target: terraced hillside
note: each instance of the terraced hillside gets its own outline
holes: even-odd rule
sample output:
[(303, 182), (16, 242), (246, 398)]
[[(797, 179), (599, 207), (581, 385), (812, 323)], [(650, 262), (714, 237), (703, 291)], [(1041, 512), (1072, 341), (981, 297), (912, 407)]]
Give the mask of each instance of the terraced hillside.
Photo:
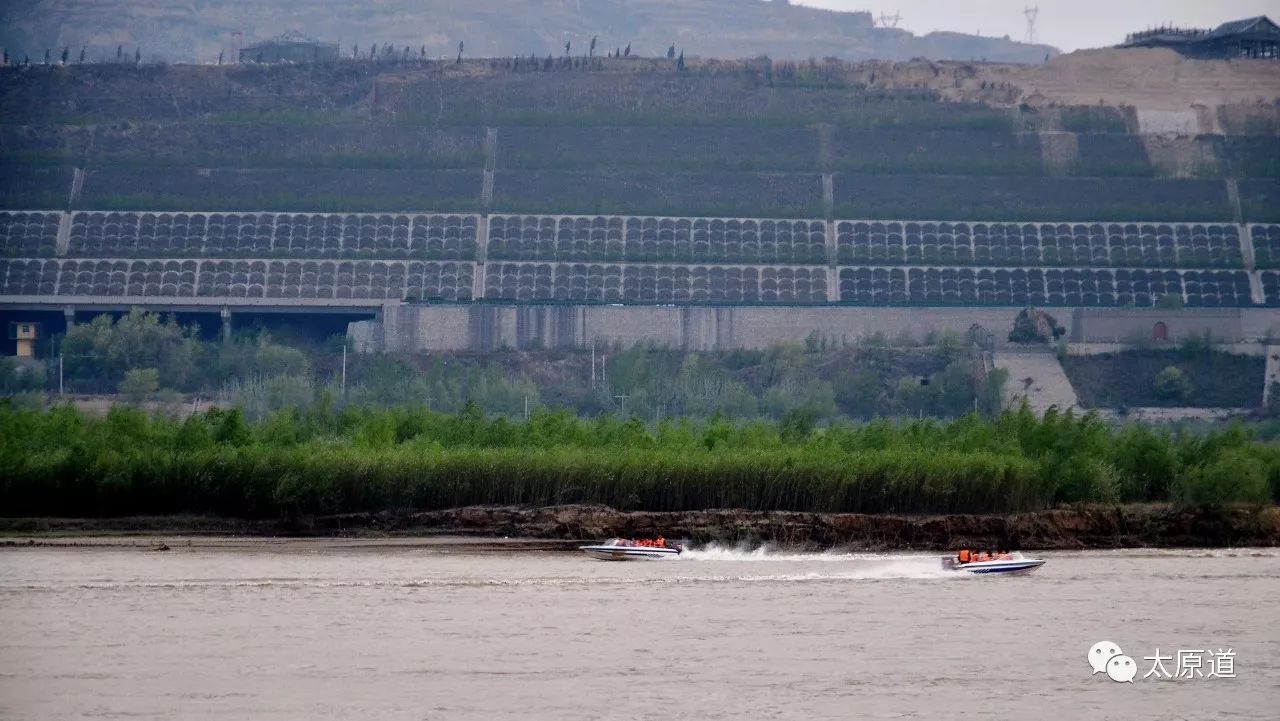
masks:
[(1152, 306), (1173, 299), (1192, 307), (1280, 307), (1280, 118), (1274, 105), (1235, 101), (1208, 110), (1221, 134), (1143, 134), (1155, 117), (1141, 107), (1036, 103), (996, 65), (692, 62), (682, 71), (664, 60), (504, 61), (369, 63), (271, 67), (115, 66), (38, 67), (0, 70), (0, 292), (13, 307), (252, 305), (378, 306), (399, 301), (974, 306)]

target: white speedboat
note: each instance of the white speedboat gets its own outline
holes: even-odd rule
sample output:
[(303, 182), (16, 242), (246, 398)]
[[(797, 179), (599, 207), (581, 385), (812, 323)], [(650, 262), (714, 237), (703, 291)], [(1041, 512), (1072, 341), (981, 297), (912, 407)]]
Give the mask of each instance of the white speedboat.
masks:
[(678, 557), (683, 549), (678, 545), (670, 544), (660, 539), (656, 541), (642, 541), (614, 538), (601, 544), (579, 547), (589, 556), (600, 560), (617, 561), (642, 560), (656, 560)]
[(961, 562), (957, 556), (948, 556), (941, 559), (942, 565), (944, 569), (977, 574), (1012, 574), (1029, 573), (1044, 565), (1045, 561), (1041, 559), (1027, 558), (1020, 551), (1006, 554), (1001, 554), (993, 559)]

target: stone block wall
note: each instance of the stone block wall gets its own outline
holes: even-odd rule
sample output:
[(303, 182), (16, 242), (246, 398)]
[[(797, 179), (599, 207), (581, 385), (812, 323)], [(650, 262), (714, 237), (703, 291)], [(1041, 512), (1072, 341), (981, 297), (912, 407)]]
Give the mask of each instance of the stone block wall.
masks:
[(879, 333), (893, 340), (906, 331), (917, 341), (930, 331), (966, 332), (974, 325), (985, 327), (1002, 342), (1020, 308), (912, 308), (723, 306), (527, 305), (481, 303), (470, 305), (397, 305), (384, 307), (381, 321), (364, 321), (352, 325), (352, 336), (360, 339), (362, 347), (392, 351), (479, 351), (507, 348), (589, 347), (593, 341), (599, 344), (650, 342), (667, 347), (696, 351), (767, 347), (780, 342), (802, 342), (813, 333), (833, 344), (849, 343)]

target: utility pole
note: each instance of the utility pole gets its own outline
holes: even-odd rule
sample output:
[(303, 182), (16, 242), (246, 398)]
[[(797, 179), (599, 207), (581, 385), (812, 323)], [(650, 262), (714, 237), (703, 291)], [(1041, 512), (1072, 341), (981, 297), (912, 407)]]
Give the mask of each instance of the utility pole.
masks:
[(596, 369), (595, 341), (593, 337), (591, 347), (591, 377), (590, 386), (593, 391), (595, 387)]
[(527, 422), (529, 416), (528, 397), (526, 393), (524, 396), (524, 420)]
[(341, 375), (341, 394), (345, 400), (346, 375), (347, 355), (347, 348), (344, 340)]
[(59, 354), (58, 376), (59, 384), (59, 394), (60, 396), (64, 394), (63, 373), (63, 355)]

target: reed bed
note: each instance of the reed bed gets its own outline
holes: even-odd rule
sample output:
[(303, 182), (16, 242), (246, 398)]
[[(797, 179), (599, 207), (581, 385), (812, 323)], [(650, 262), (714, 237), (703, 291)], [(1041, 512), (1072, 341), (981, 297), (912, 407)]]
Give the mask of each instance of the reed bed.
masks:
[(0, 507), (3, 515), (80, 517), (189, 513), (255, 518), (388, 510), (430, 510), (478, 504), (533, 505), (600, 503), (627, 510), (686, 511), (713, 508), (815, 512), (912, 513), (997, 513), (1036, 510), (1071, 502), (1171, 501), (1192, 505), (1274, 501), (1280, 488), (1280, 448), (1251, 439), (1245, 428), (1233, 427), (1203, 435), (1157, 431), (1137, 425), (1114, 429), (1092, 418), (1052, 414), (1040, 420), (1024, 410), (989, 419), (971, 416), (950, 423), (881, 421), (798, 432), (786, 424), (671, 421), (650, 427), (612, 417), (582, 420), (563, 412), (541, 412), (521, 423), (486, 417), (473, 406), (449, 416), (418, 409), (282, 412), (250, 425), (238, 411), (212, 410), (181, 422), (121, 407), (98, 419), (65, 407), (36, 412), (0, 407)]

